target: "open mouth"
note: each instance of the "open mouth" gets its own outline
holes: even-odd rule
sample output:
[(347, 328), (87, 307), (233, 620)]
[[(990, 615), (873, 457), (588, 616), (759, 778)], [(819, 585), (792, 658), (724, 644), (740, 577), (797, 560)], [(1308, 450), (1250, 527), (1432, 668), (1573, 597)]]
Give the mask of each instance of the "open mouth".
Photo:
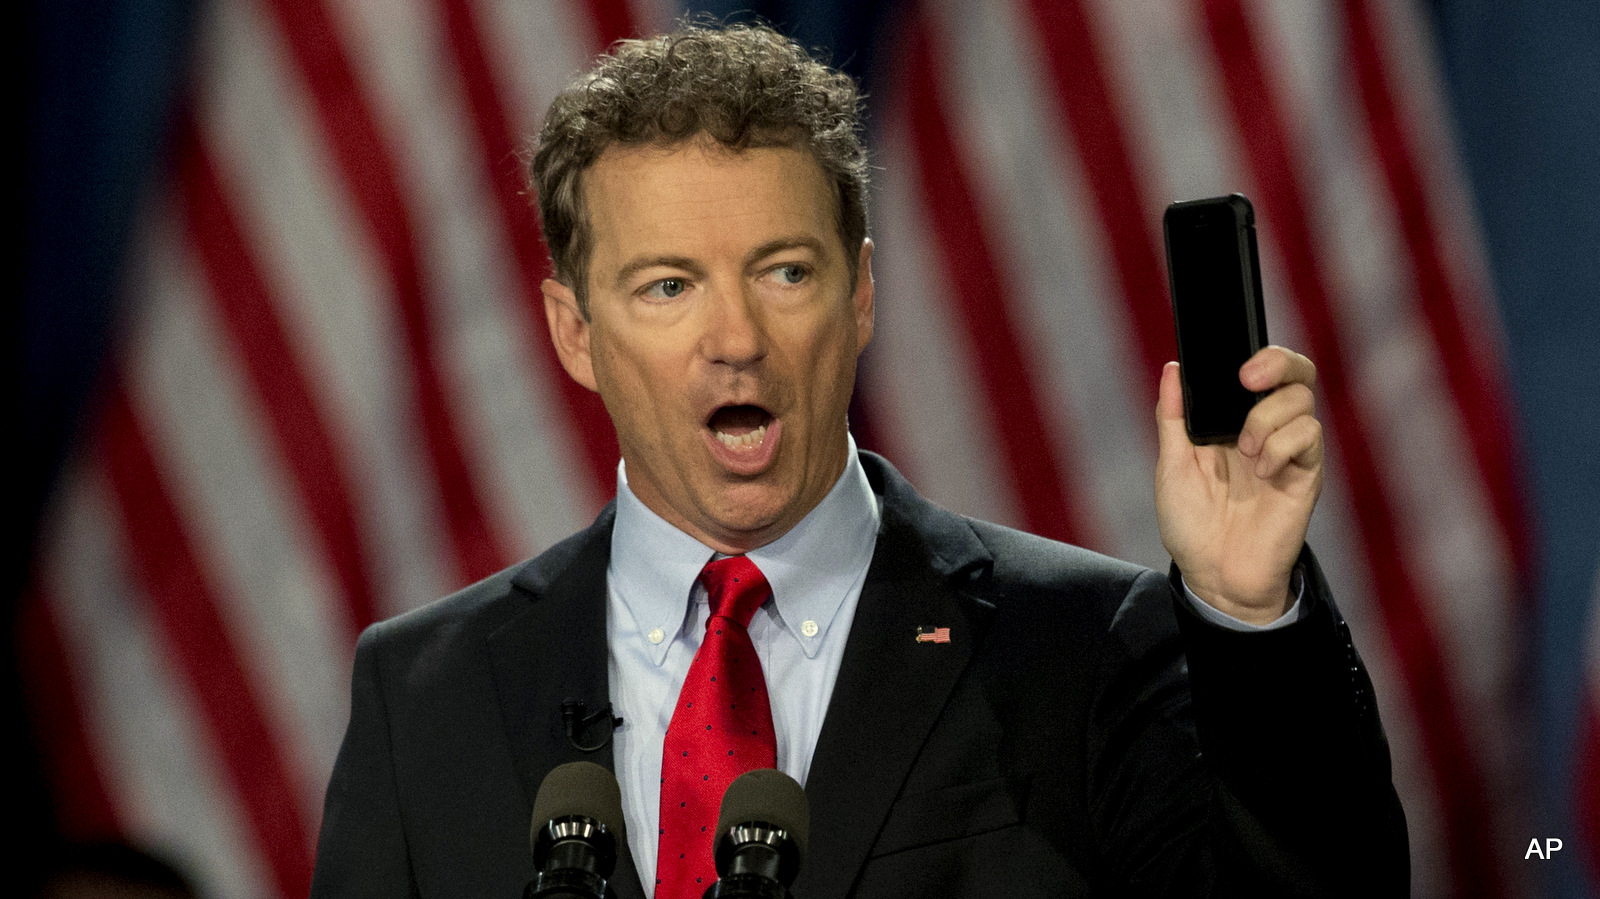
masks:
[(761, 407), (752, 405), (731, 405), (718, 408), (707, 421), (707, 426), (715, 438), (722, 444), (732, 450), (750, 450), (760, 447), (764, 442), (769, 425), (773, 420), (771, 413)]

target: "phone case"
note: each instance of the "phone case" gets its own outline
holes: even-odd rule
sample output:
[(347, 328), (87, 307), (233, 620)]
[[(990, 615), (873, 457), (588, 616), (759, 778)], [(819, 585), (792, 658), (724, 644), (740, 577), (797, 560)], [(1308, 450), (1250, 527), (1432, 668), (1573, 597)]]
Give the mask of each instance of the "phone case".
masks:
[[(1180, 365), (1182, 369), (1186, 428), (1194, 444), (1230, 443), (1236, 439), (1250, 408), (1260, 397), (1237, 384), (1237, 367), (1268, 343), (1253, 207), (1242, 193), (1174, 203), (1168, 206), (1163, 219), (1172, 303)], [(1184, 245), (1218, 240), (1217, 235), (1224, 228), (1232, 234), (1227, 246), (1237, 266), (1237, 290), (1232, 279), (1196, 274), (1192, 255), (1208, 248)], [(1231, 369), (1231, 386), (1218, 373), (1218, 354), (1236, 362)], [(1230, 317), (1219, 340), (1216, 326), (1212, 307)], [(1217, 347), (1217, 343), (1227, 343), (1226, 351)], [(1229, 294), (1218, 301), (1217, 292)], [(1187, 268), (1179, 258), (1187, 258)]]

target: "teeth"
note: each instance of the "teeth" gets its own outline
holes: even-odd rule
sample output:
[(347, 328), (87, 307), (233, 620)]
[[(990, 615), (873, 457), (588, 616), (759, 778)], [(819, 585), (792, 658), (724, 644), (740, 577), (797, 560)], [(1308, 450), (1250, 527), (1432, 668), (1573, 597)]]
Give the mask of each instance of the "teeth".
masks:
[(768, 426), (764, 424), (752, 431), (740, 436), (735, 436), (719, 431), (714, 432), (716, 438), (726, 446), (732, 449), (739, 450), (750, 449), (761, 446)]

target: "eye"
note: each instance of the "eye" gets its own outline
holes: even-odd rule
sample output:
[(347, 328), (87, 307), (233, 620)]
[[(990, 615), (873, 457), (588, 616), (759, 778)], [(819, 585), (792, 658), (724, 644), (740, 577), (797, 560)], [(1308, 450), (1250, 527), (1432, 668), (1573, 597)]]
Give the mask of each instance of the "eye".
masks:
[(647, 286), (644, 291), (644, 295), (649, 298), (659, 300), (673, 299), (681, 295), (687, 288), (687, 283), (685, 279), (675, 278), (669, 278), (656, 281)]
[(791, 263), (775, 268), (773, 273), (779, 283), (787, 285), (797, 285), (806, 279), (811, 274), (807, 267), (798, 263)]

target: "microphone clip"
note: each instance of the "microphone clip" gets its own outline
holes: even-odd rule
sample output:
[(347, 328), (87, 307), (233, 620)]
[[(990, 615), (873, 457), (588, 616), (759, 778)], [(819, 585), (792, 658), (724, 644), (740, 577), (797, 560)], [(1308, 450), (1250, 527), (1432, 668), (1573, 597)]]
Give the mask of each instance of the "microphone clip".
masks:
[[(572, 746), (582, 752), (591, 753), (600, 750), (610, 743), (614, 730), (622, 725), (623, 719), (612, 715), (612, 705), (608, 702), (593, 713), (588, 713), (586, 701), (577, 699), (568, 699), (562, 702), (561, 711), (566, 737)], [(593, 727), (603, 722), (609, 725), (603, 728), (597, 738), (585, 739)]]

